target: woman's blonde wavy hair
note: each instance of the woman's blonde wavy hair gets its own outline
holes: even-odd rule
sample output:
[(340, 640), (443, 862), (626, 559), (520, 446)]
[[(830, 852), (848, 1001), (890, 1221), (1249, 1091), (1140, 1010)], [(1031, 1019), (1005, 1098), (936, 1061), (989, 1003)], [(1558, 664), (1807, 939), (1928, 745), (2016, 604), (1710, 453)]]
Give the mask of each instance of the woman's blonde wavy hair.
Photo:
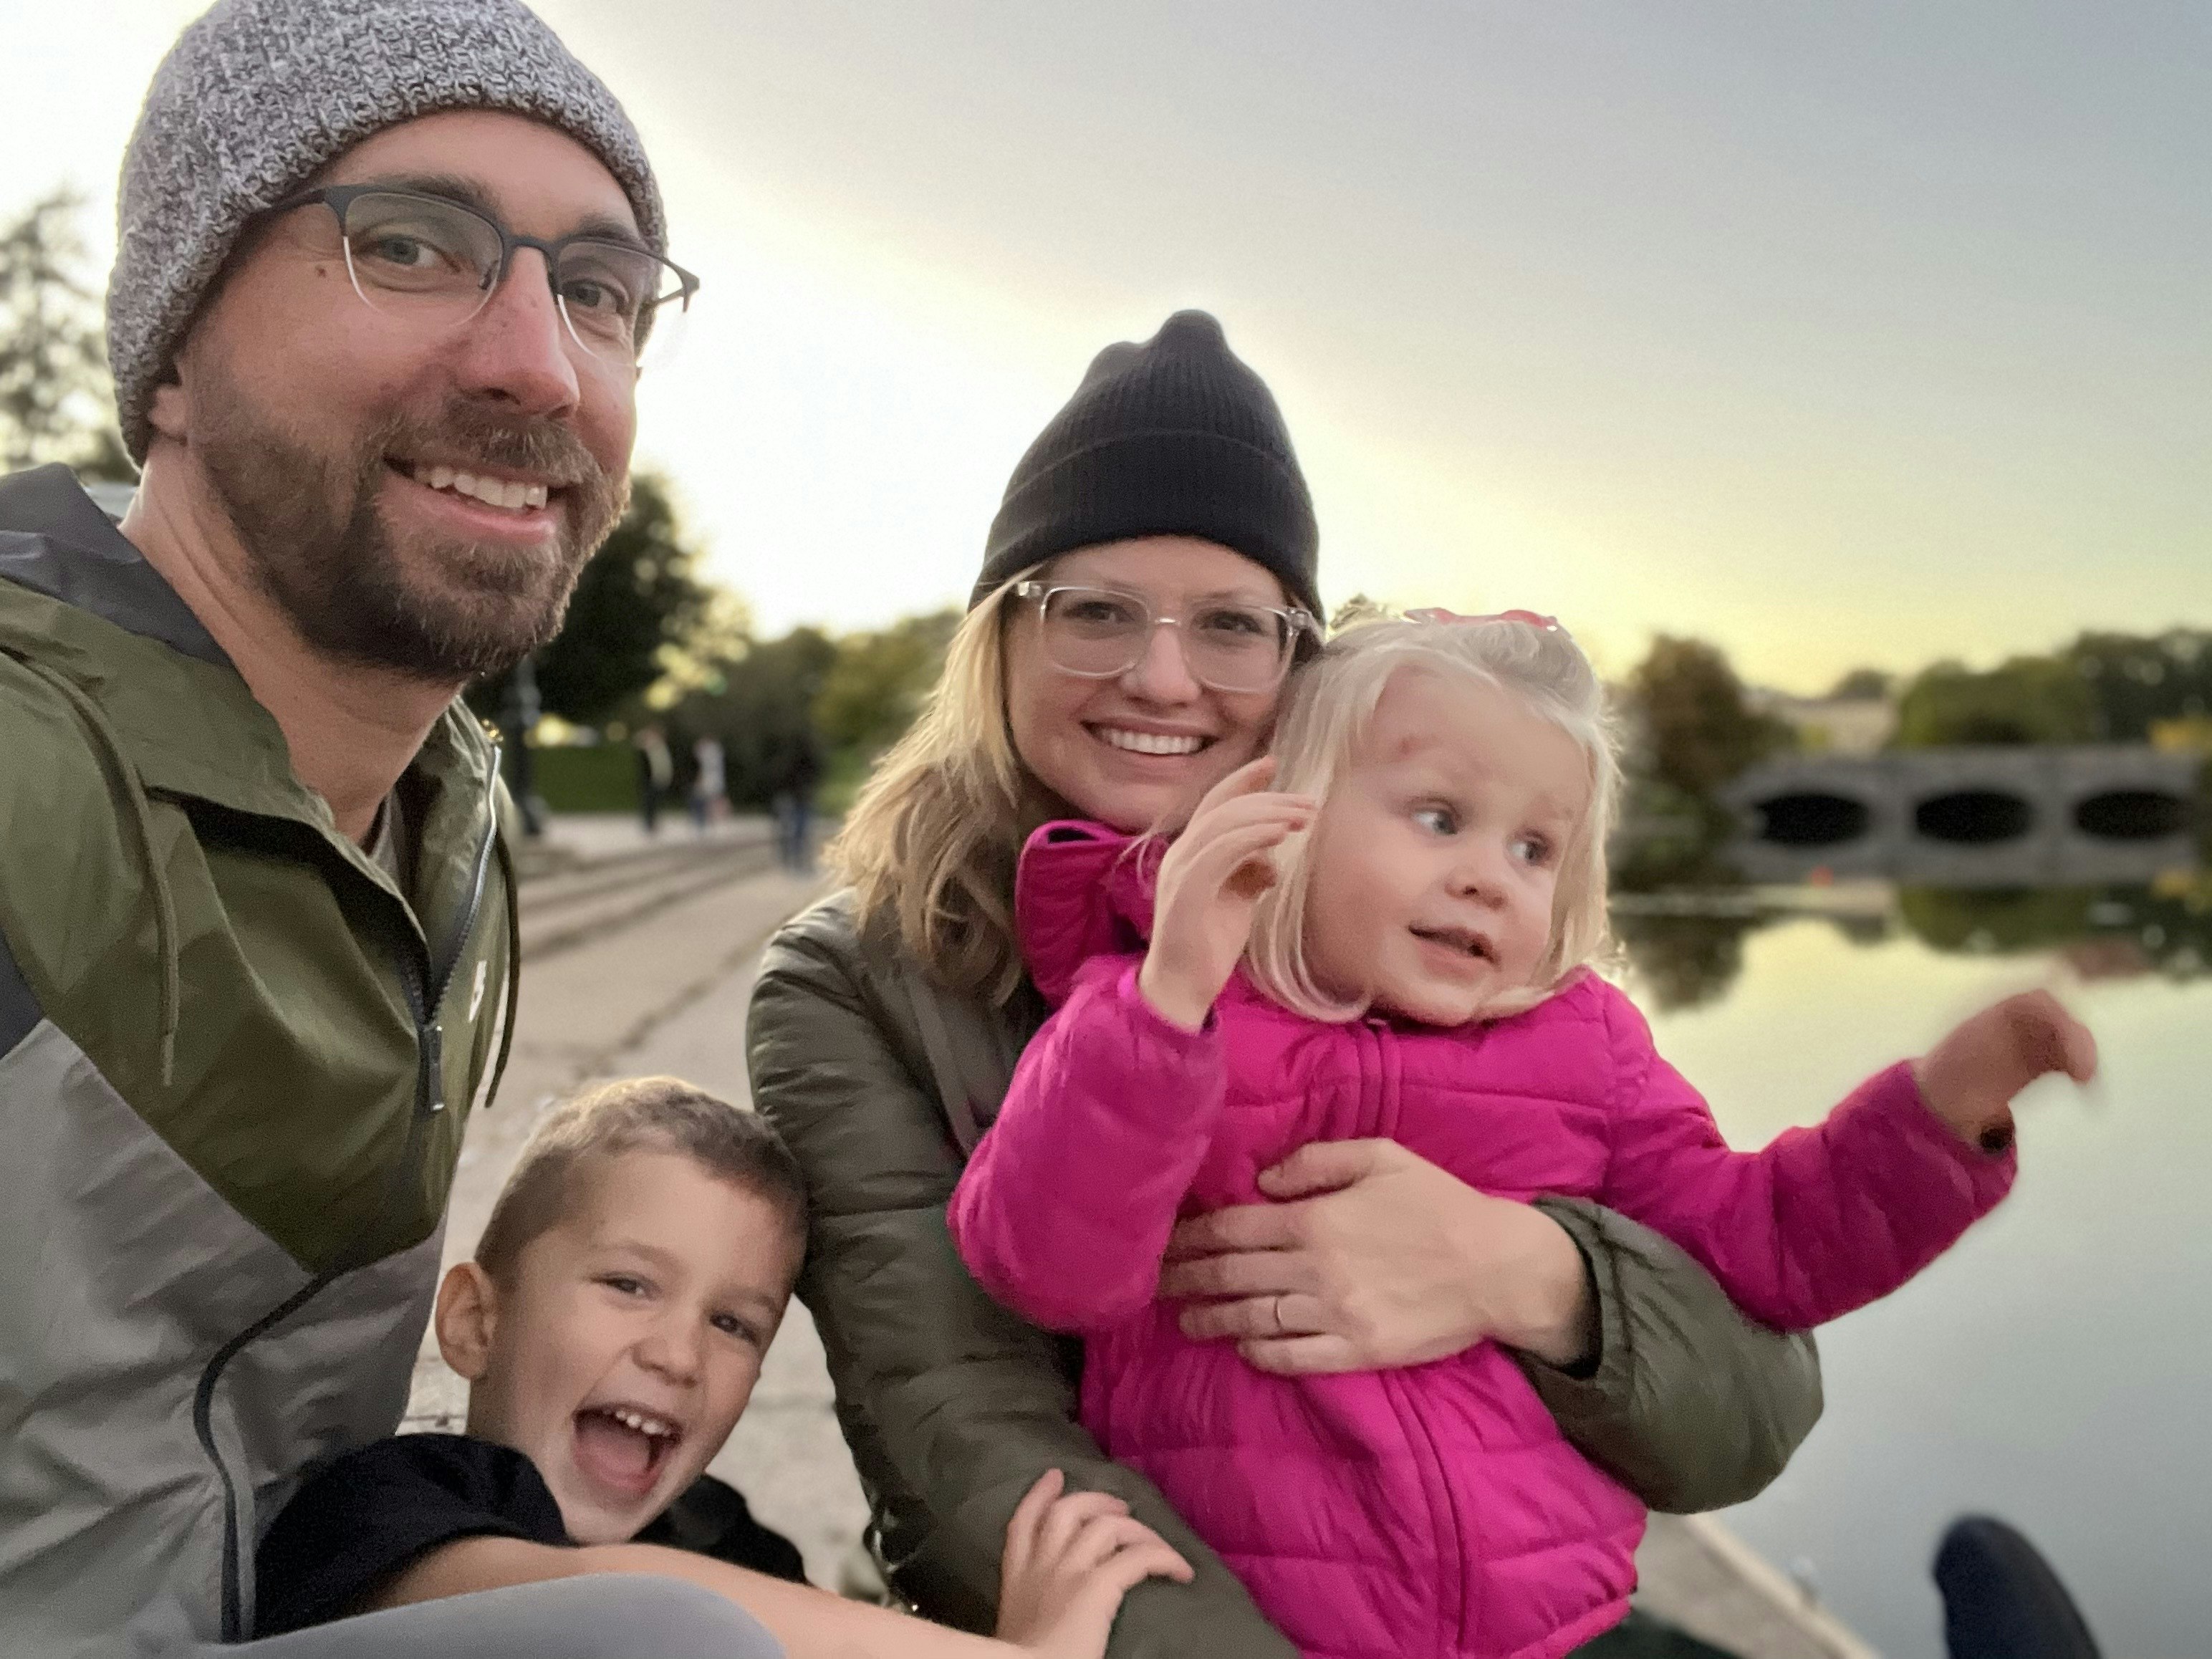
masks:
[(831, 871), (853, 887), (862, 927), (894, 930), (898, 942), (947, 988), (1001, 1004), (1014, 996), (1024, 972), (1012, 911), (1016, 866), (1025, 836), (1057, 809), (1016, 755), (1006, 712), (1006, 623), (1011, 590), (1043, 568), (1042, 564), (1014, 574), (969, 611), (950, 642), (943, 673), (914, 725), (879, 761), (823, 856)]
[[(1620, 780), (1614, 734), (1602, 684), (1571, 635), (1559, 628), (1507, 618), (1406, 618), (1370, 612), (1342, 623), (1316, 659), (1297, 675), (1276, 734), (1274, 789), (1325, 799), (1363, 738), (1388, 684), (1401, 672), (1430, 672), (1504, 690), (1573, 738), (1587, 757), (1590, 801), (1560, 858), (1549, 945), (1529, 986), (1499, 996), (1479, 1017), (1490, 1019), (1530, 1008), (1551, 995), (1577, 969), (1608, 956), (1607, 842), (1617, 813)], [(1257, 902), (1245, 966), (1255, 981), (1275, 1000), (1316, 1020), (1344, 1023), (1366, 1012), (1366, 1000), (1347, 1001), (1318, 984), (1304, 942), (1313, 876), (1310, 831), (1294, 836), (1275, 854), (1277, 881)]]

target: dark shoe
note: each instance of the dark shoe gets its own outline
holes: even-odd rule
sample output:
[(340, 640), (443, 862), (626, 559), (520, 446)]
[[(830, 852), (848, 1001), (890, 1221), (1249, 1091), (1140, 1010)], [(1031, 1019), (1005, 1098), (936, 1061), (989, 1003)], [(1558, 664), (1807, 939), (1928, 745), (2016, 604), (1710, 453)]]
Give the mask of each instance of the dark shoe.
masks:
[(1622, 1623), (1575, 1650), (1567, 1659), (1735, 1659), (1735, 1656), (1664, 1624), (1638, 1609), (1632, 1609)]
[(1968, 1516), (1957, 1521), (1948, 1529), (1936, 1555), (1932, 1571), (1945, 1605), (1946, 1638), (1950, 1659), (2100, 1659), (2100, 1650), (2086, 1624), (2052, 1569), (2019, 1530), (1990, 1517)]

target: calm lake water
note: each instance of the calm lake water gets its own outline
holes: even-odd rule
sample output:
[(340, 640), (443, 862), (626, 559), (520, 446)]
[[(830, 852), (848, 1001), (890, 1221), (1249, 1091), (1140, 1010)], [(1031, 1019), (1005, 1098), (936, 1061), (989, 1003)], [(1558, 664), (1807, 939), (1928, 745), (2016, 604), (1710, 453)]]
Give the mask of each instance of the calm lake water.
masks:
[(2008, 1202), (1905, 1290), (1820, 1332), (1828, 1401), (1825, 1418), (1775, 1487), (1725, 1518), (1775, 1564), (1810, 1577), (1826, 1602), (1889, 1659), (1942, 1659), (1941, 1610), (1928, 1570), (1942, 1530), (1961, 1512), (1993, 1513), (2023, 1528), (2058, 1567), (2111, 1659), (2212, 1654), (2212, 1228), (2205, 1221), (2212, 1161), (2212, 882), (2202, 873), (2147, 889), (1978, 893), (1855, 890), (1847, 917), (1623, 915), (1636, 968), (1630, 982), (1668, 1057), (1705, 1091), (1733, 1144), (1756, 1147), (1788, 1126), (1816, 1121), (1863, 1075), (1922, 1049), (1967, 1012), (2014, 989), (2054, 985), (2097, 1033), (2105, 1073), (2092, 1093), (2046, 1079), (2020, 1103), (2021, 1176)]

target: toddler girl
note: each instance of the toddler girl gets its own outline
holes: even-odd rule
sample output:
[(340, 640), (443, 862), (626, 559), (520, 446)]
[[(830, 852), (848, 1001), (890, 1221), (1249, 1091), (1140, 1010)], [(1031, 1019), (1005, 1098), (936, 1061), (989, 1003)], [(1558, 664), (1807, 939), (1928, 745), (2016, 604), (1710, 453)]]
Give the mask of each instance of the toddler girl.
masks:
[(1547, 618), (1425, 614), (1342, 632), (1294, 686), (1274, 757), (1217, 786), (1169, 850), (1091, 825), (1047, 824), (1025, 848), (1016, 894), (1031, 976), (1058, 1010), (1025, 1052), (1000, 1115), (969, 1163), (949, 1211), (955, 1241), (979, 1283), (1031, 1321), (1086, 1338), (1083, 1419), (1109, 1453), (1146, 1474), (1245, 1582), (1267, 1614), (1310, 1656), (1556, 1656), (1624, 1616), (1644, 1513), (1633, 1497), (1567, 1445), (1518, 1368), (1493, 1342), (1407, 1370), (1286, 1376), (1256, 1370), (1231, 1346), (1189, 1340), (1155, 1290), (1168, 1234), (1180, 1217), (1261, 1200), (1257, 1174), (1310, 1141), (1387, 1137), (1491, 1194), (1585, 1196), (1645, 1222), (1693, 1253), (1751, 1316), (1788, 1330), (1818, 1325), (1898, 1288), (1998, 1201), (2014, 1178), (2009, 1099), (2041, 1073), (2094, 1069), (2089, 1036), (2045, 995), (2015, 999), (1972, 1018), (1924, 1058), (1878, 1073), (1814, 1128), (1790, 1131), (1755, 1155), (1730, 1152), (1698, 1094), (1657, 1055), (1635, 1006), (1588, 966), (1606, 944), (1605, 847), (1620, 787), (1598, 680), (1571, 639)]

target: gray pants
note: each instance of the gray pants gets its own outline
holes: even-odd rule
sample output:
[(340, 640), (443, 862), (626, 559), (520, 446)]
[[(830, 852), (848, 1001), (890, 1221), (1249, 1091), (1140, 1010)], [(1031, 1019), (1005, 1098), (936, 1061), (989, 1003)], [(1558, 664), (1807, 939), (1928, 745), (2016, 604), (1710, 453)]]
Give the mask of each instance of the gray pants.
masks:
[(781, 1645), (752, 1617), (719, 1595), (682, 1581), (642, 1575), (588, 1575), (414, 1604), (238, 1646), (204, 1645), (191, 1650), (191, 1659), (783, 1659)]

